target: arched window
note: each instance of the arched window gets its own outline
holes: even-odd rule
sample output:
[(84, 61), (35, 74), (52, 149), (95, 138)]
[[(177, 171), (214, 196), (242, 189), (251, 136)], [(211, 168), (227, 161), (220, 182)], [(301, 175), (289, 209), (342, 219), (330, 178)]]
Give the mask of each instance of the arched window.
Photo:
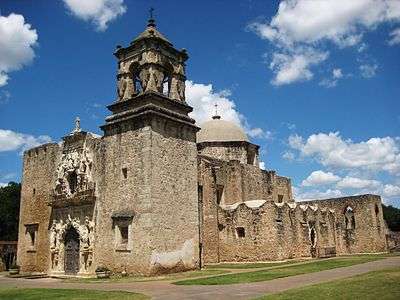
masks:
[(346, 208), (344, 213), (345, 221), (345, 229), (347, 230), (351, 230), (355, 229), (355, 218), (353, 209), (349, 206), (347, 207)]
[(71, 194), (74, 194), (76, 192), (77, 186), (77, 176), (76, 171), (73, 171), (73, 172), (69, 174), (68, 179), (69, 187)]
[(168, 97), (169, 97), (170, 93), (171, 85), (171, 78), (168, 73), (164, 74), (163, 84), (162, 86), (163, 90), (163, 94)]

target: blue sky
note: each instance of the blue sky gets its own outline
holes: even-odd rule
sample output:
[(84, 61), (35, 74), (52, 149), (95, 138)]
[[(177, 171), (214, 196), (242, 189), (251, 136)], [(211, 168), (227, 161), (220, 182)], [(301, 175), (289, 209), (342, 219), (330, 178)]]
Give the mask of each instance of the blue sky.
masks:
[(112, 103), (116, 96), (116, 60), (112, 54), (117, 44), (126, 45), (145, 28), (149, 7), (154, 6), (158, 29), (178, 48), (187, 48), (190, 57), (187, 64), (187, 100), (195, 109), (194, 116), (199, 124), (211, 116), (213, 104), (218, 103), (223, 118), (236, 122), (245, 128), (253, 141), (261, 146), (261, 158), (267, 169), (276, 169), (280, 175), (291, 176), (297, 199), (322, 198), (361, 193), (380, 193), (386, 202), (400, 207), (400, 58), (400, 1), (284, 1), (279, 5), (278, 1), (167, 1), (111, 0), (8, 1), (1, 0), (0, 7), (0, 184), (21, 179), (21, 153), (25, 149), (50, 140), (57, 141), (72, 130), (74, 117), (80, 116), (83, 129), (101, 134), (99, 128), (107, 114), (105, 105)]

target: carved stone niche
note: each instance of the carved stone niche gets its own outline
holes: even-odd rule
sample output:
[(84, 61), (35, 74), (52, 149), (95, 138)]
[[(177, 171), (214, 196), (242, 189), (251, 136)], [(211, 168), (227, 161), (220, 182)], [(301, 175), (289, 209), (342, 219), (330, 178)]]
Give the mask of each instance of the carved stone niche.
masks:
[(86, 141), (85, 137), (87, 133), (82, 133), (80, 132), (65, 139), (65, 143), (62, 155), (57, 168), (56, 180), (53, 191), (53, 196), (49, 203), (50, 206), (60, 207), (72, 205), (80, 205), (95, 202), (95, 184), (93, 178), (93, 153), (86, 145)]

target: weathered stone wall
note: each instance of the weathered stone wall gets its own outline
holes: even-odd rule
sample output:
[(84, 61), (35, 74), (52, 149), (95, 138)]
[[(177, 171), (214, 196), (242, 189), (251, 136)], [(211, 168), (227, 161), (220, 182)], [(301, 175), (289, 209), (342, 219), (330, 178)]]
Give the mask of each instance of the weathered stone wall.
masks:
[[(48, 233), (51, 210), (47, 202), (51, 200), (52, 191), (55, 180), (56, 161), (60, 153), (58, 144), (46, 144), (24, 152), (20, 213), (17, 262), (21, 267), (21, 271), (47, 272), (49, 265), (49, 242)], [(30, 237), (26, 226), (38, 227), (35, 237), (35, 244), (32, 248)]]
[[(104, 175), (101, 181), (99, 191), (100, 195), (97, 207), (97, 236), (95, 261), (96, 265), (104, 265), (119, 273), (124, 269), (128, 272), (145, 274), (194, 269), (198, 264), (199, 239), (197, 183), (197, 153), (193, 128), (183, 128), (174, 123), (159, 124), (154, 119), (152, 123), (127, 125), (120, 133), (108, 133), (104, 138), (104, 148), (103, 157)], [(118, 250), (115, 246), (115, 226), (111, 215), (128, 211), (133, 213), (130, 249)], [(127, 177), (124, 177), (122, 169), (126, 169)]]
[(203, 148), (201, 148), (200, 153), (203, 155), (209, 156), (218, 159), (227, 161), (234, 160), (240, 161), (243, 164), (247, 164), (247, 150), (245, 145), (235, 146), (230, 146), (220, 145), (218, 144), (214, 146), (212, 145), (208, 145)]
[(259, 167), (259, 155), (258, 150), (260, 146), (246, 142), (204, 142), (196, 145), (200, 154), (214, 158), (220, 160), (229, 161), (233, 160), (238, 161), (243, 164), (248, 164), (253, 165)]
[[(279, 260), (293, 258), (318, 256), (320, 249), (334, 247), (334, 216), (332, 212), (321, 210), (315, 207), (298, 205), (294, 203), (285, 203), (279, 204), (269, 201), (262, 202), (247, 201), (229, 209), (219, 209), (220, 247), (220, 261), (258, 261)], [(314, 230), (315, 238), (313, 242), (310, 236), (310, 230)], [(244, 236), (240, 236), (239, 228), (243, 228)]]
[[(337, 238), (336, 245), (338, 254), (364, 253), (383, 252), (387, 251), (386, 234), (386, 229), (383, 217), (381, 198), (375, 195), (360, 195), (347, 197), (322, 200), (308, 201), (306, 203), (335, 210), (336, 214), (336, 234)], [(354, 230), (350, 229), (346, 230), (345, 213), (347, 207), (351, 207), (354, 213), (355, 225)]]

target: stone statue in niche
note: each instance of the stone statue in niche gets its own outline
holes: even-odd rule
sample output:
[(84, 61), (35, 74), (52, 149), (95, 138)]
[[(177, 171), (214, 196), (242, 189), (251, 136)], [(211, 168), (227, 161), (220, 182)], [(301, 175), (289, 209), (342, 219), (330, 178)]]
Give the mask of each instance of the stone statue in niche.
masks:
[(117, 89), (118, 99), (121, 100), (125, 100), (131, 98), (134, 93), (134, 88), (133, 83), (132, 74), (128, 73), (124, 73), (119, 75), (118, 76), (118, 80)]
[(182, 80), (178, 80), (176, 84), (176, 88), (179, 99), (183, 101), (185, 100), (185, 84)]
[(117, 92), (119, 100), (122, 100), (124, 97), (127, 86), (127, 83), (123, 75), (119, 75), (117, 88)]
[(57, 168), (57, 177), (55, 186), (54, 190), (56, 195), (64, 195), (68, 197), (72, 196), (77, 192), (88, 190), (92, 181), (92, 164), (93, 159), (91, 153), (85, 146), (81, 152), (77, 150), (66, 153), (63, 153), (60, 163)]

